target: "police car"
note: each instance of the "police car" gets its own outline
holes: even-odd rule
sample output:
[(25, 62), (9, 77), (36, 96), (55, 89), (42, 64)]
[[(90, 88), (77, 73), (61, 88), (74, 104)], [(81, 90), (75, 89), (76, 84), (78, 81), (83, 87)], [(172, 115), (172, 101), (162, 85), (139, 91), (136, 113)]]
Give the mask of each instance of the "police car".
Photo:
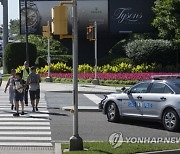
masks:
[(170, 76), (166, 75), (159, 76), (153, 76), (151, 80), (142, 81), (136, 84), (128, 89), (122, 87), (122, 93), (113, 93), (109, 95), (105, 96), (105, 98), (99, 103), (99, 107), (103, 112), (103, 113), (107, 115), (108, 121), (112, 122), (116, 122), (120, 120), (120, 119), (124, 117), (128, 117), (143, 118), (143, 119), (148, 118), (155, 120), (160, 120), (166, 130), (171, 131), (175, 131), (179, 128), (180, 124), (180, 75), (174, 75)]

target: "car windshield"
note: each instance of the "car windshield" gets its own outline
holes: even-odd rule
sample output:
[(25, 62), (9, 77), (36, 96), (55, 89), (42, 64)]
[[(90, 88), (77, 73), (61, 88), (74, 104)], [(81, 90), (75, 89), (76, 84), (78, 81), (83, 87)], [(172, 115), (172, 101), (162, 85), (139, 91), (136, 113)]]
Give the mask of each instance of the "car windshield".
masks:
[(180, 80), (178, 79), (179, 80), (174, 80), (173, 83), (176, 88), (176, 93), (180, 94)]
[(180, 83), (175, 83), (175, 86), (179, 88), (180, 90)]

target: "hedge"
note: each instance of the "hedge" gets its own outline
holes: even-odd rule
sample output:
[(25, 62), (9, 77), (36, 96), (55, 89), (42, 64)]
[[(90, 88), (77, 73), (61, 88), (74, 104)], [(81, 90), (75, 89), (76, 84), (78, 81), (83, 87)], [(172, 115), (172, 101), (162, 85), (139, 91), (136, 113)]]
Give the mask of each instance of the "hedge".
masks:
[[(19, 66), (23, 65), (23, 64), (26, 59), (26, 43), (8, 43), (5, 48), (4, 59), (6, 70), (7, 70), (9, 74), (11, 70), (11, 69), (16, 68)], [(30, 43), (29, 44), (29, 62), (31, 66), (35, 64), (35, 63), (37, 52), (36, 46)]]
[(149, 63), (156, 63), (161, 64), (164, 66), (169, 65), (176, 64), (176, 60), (177, 52), (174, 48), (172, 42), (167, 40), (153, 40), (150, 39), (146, 40), (136, 40), (129, 43), (125, 46), (126, 54), (129, 58), (133, 60), (136, 64)]

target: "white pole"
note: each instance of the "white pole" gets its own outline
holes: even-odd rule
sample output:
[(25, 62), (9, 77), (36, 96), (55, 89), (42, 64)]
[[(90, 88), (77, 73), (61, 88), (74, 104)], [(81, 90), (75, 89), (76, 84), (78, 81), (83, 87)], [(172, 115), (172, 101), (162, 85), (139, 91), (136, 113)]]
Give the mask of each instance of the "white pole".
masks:
[(79, 136), (78, 129), (78, 27), (77, 10), (77, 0), (73, 0), (72, 14), (73, 22), (72, 26), (73, 38), (72, 46), (73, 52), (73, 104), (74, 108), (73, 123), (73, 135), (70, 139), (70, 145), (69, 150), (72, 151), (83, 150), (83, 141), (81, 137)]
[(48, 78), (50, 78), (50, 62), (51, 64), (50, 55), (50, 38), (48, 38)]

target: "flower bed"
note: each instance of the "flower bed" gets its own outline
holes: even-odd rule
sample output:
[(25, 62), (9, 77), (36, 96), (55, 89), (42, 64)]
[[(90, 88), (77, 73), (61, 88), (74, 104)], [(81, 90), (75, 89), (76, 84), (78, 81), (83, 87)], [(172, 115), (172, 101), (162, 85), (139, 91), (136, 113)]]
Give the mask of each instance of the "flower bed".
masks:
[[(99, 79), (110, 80), (143, 80), (152, 79), (150, 78), (154, 75), (173, 75), (178, 74), (180, 75), (179, 73), (155, 73), (151, 72), (153, 73), (98, 73), (98, 77)], [(73, 74), (71, 73), (51, 73), (51, 77), (58, 78), (72, 78)], [(78, 78), (81, 79), (94, 79), (94, 73), (78, 73)], [(41, 73), (42, 78), (47, 76), (47, 73)]]

